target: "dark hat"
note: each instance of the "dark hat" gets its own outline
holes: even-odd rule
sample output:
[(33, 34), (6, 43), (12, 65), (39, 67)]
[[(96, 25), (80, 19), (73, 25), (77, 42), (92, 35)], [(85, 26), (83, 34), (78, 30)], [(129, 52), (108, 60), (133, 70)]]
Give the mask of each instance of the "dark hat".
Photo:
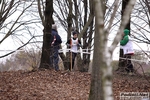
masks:
[(72, 32), (73, 36), (76, 34), (78, 34), (78, 32), (76, 31), (74, 31)]

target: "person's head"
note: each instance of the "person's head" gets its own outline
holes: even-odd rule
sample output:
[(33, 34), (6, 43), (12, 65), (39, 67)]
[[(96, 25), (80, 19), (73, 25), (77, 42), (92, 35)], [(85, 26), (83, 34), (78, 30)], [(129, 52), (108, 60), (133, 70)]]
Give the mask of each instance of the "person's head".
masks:
[(72, 32), (73, 38), (77, 38), (78, 36), (78, 32), (74, 31)]
[(52, 24), (52, 29), (57, 30), (57, 28), (56, 24)]
[(124, 35), (127, 36), (125, 35), (129, 35), (130, 31), (127, 29), (124, 30)]

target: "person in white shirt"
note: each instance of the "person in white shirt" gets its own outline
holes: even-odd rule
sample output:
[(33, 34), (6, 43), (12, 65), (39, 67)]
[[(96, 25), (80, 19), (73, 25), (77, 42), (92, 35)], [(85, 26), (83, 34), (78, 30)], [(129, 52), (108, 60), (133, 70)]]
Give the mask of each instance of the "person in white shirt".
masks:
[[(70, 52), (71, 50), (72, 60), (72, 70), (74, 68), (74, 64), (76, 56), (77, 56), (78, 48), (81, 47), (81, 42), (78, 38), (78, 32), (77, 31), (73, 31), (73, 33), (72, 31), (73, 37), (68, 40), (66, 44), (68, 48), (69, 47), (71, 49)], [(70, 65), (69, 70), (71, 70), (71, 66)]]
[(129, 73), (129, 72), (133, 73), (133, 69), (134, 71), (133, 66), (131, 61), (131, 57), (134, 53), (132, 41), (130, 36), (129, 35), (130, 31), (127, 29), (124, 30), (123, 38), (120, 42), (121, 47), (123, 50), (124, 58), (126, 59), (125, 62), (126, 66), (125, 70)]

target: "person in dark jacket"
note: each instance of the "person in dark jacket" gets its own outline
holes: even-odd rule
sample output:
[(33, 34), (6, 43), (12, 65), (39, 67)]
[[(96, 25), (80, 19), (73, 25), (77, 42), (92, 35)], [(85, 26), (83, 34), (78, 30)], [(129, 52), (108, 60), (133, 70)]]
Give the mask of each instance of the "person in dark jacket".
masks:
[(69, 47), (71, 49), (70, 52), (71, 50), (72, 64), (72, 69), (70, 65), (69, 70), (73, 69), (74, 68), (74, 64), (76, 56), (77, 56), (78, 48), (81, 47), (81, 42), (78, 38), (78, 32), (76, 31), (74, 31), (72, 32), (73, 36), (72, 38), (68, 40), (66, 44), (68, 48)]
[(59, 35), (57, 30), (57, 26), (54, 24), (52, 24), (52, 30), (51, 34), (52, 36), (51, 40), (51, 44), (50, 44), (52, 49), (52, 53), (54, 53), (50, 56), (50, 60), (53, 65), (53, 66), (57, 72), (59, 69), (58, 63), (59, 61), (59, 52), (58, 52), (60, 48), (60, 44), (62, 43), (61, 37)]

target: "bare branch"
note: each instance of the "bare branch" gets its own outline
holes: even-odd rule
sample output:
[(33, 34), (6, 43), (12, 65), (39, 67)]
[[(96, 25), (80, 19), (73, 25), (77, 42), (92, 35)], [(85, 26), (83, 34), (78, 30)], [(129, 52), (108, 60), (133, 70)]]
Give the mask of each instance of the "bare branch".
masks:
[(129, 3), (126, 8), (124, 14), (122, 18), (122, 21), (116, 36), (115, 37), (113, 42), (109, 49), (110, 49), (110, 51), (112, 54), (114, 50), (119, 42), (121, 38), (121, 33), (123, 33), (123, 31), (129, 20), (130, 16), (131, 13), (134, 6), (136, 2), (136, 0), (130, 0)]

